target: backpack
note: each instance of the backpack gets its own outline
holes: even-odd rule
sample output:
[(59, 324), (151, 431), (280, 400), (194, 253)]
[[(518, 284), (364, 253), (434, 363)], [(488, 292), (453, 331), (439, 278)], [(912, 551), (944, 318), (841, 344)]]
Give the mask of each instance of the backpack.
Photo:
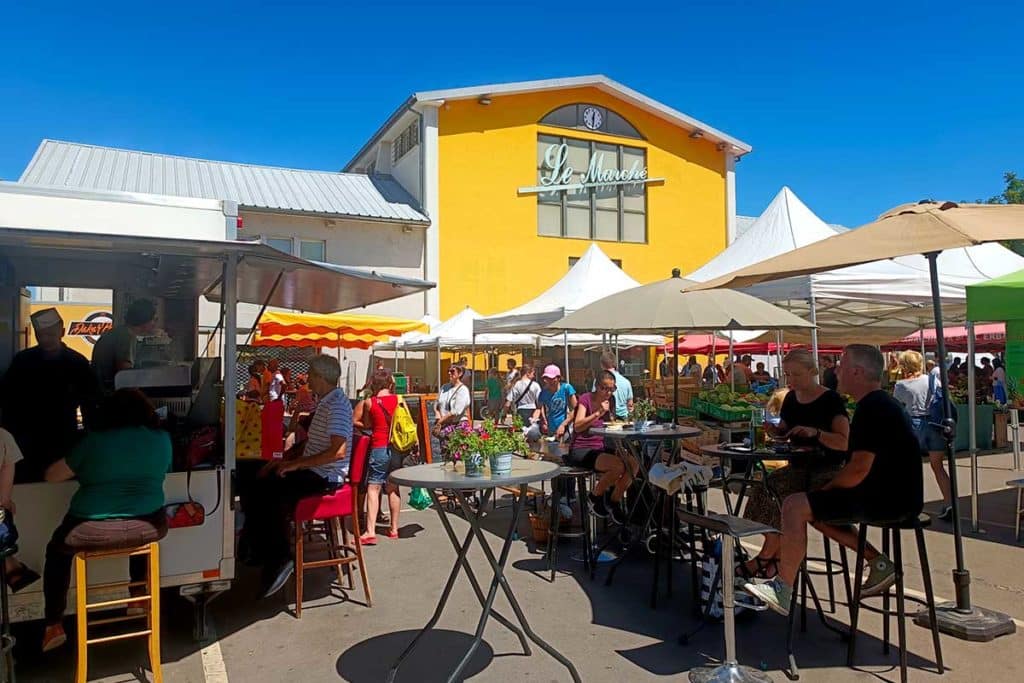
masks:
[(417, 427), (406, 404), (401, 396), (397, 396), (397, 402), (394, 415), (389, 415), (380, 399), (376, 399), (380, 408), (390, 422), (390, 428), (389, 445), (392, 450), (398, 453), (407, 453), (418, 445), (418, 434)]

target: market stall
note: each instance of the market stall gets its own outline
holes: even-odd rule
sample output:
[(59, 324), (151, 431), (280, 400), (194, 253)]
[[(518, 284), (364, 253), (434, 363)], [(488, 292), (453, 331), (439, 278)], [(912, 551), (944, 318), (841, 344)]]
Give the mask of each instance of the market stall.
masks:
[[(206, 426), (222, 432), (221, 444), (200, 461), (178, 460), (164, 483), (167, 504), (193, 500), (207, 511), (200, 524), (173, 529), (161, 543), (161, 587), (174, 588), (197, 604), (197, 637), (205, 635), (205, 603), (214, 595), (229, 588), (235, 573), (235, 525), (231, 483), (237, 444), (235, 391), (223, 389), (236, 386), (237, 310), (242, 302), (324, 312), (357, 307), (421, 291), (432, 286), (423, 281), (391, 277), (359, 269), (310, 262), (257, 243), (230, 240), (235, 222), (230, 203), (208, 200), (181, 200), (132, 194), (56, 191), (0, 183), (0, 270), (6, 274), (0, 285), (0, 301), (15, 301), (25, 286), (50, 283), (79, 287), (111, 289), (114, 293), (113, 318), (120, 320), (127, 302), (143, 296), (154, 301), (173, 344), (151, 365), (121, 371), (115, 378), (117, 386), (137, 387), (167, 412), (166, 424), (174, 441), (188, 443), (188, 435)], [(77, 484), (71, 481), (58, 484), (41, 482), (16, 484), (13, 496), (19, 510), (20, 558), (29, 566), (41, 570), (47, 541), (66, 511)], [(198, 343), (199, 306), (220, 304), (221, 347), (205, 358)], [(11, 597), (11, 614), (15, 620), (35, 619), (43, 615), (41, 582)], [(123, 567), (103, 563), (90, 572), (90, 583), (103, 584), (122, 579)], [(24, 326), (19, 308), (3, 306), (0, 325), (15, 333)], [(6, 338), (0, 346), (0, 368), (4, 368), (21, 345)], [(2, 200), (17, 195), (17, 202), (9, 205)]]

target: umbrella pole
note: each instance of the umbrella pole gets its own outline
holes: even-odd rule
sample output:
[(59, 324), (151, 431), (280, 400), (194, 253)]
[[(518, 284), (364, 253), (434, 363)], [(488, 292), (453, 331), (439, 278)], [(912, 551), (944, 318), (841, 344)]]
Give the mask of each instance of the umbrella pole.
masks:
[(782, 347), (783, 339), (781, 330), (776, 330), (776, 351), (777, 373), (778, 382), (780, 387), (784, 376), (783, 375), (782, 363), (783, 357)]
[[(974, 368), (974, 360), (976, 351), (973, 322), (968, 321), (966, 325), (968, 364), (967, 374), (968, 382), (968, 414), (969, 446), (971, 485), (971, 509), (972, 529), (975, 533), (979, 531), (978, 508), (978, 482), (976, 420), (976, 380)], [(953, 471), (950, 476), (954, 476)]]
[[(938, 605), (936, 609), (936, 622), (940, 631), (966, 640), (989, 641), (999, 636), (1016, 632), (1015, 624), (1008, 615), (971, 605), (970, 592), (970, 574), (965, 565), (961, 524), (960, 520), (954, 442), (956, 428), (950, 414), (948, 401), (942, 401), (947, 461), (950, 473), (956, 567), (953, 571), (955, 602)], [(940, 369), (940, 379), (945, 396), (949, 396), (949, 381), (945, 360), (946, 356), (937, 263), (939, 252), (932, 252), (925, 255), (928, 260), (936, 334), (937, 354), (936, 361)], [(926, 626), (930, 623), (927, 609), (915, 615), (915, 623)]]
[(926, 351), (924, 332), (923, 325), (919, 331), (920, 339), (920, 351), (923, 359), (925, 357)]
[(730, 373), (731, 391), (735, 392), (735, 373), (736, 375), (734, 352), (734, 346), (733, 331), (729, 329), (729, 352), (728, 352), (730, 368)]
[(679, 370), (678, 361), (679, 355), (678, 353), (679, 333), (678, 329), (673, 329), (673, 391), (674, 391), (672, 424), (675, 425), (678, 416), (679, 404)]
[[(813, 326), (811, 330), (812, 353), (815, 365), (818, 366), (819, 362), (819, 356), (818, 358), (819, 348), (818, 333), (816, 315), (816, 301), (812, 291), (809, 301), (810, 307), (810, 321)], [(820, 374), (817, 374), (815, 381), (820, 383)]]

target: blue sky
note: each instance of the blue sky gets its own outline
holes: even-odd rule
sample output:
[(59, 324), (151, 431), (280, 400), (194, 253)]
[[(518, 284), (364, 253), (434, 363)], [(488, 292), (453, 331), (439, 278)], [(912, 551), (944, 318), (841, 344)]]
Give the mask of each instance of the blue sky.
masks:
[(756, 216), (784, 183), (825, 220), (857, 226), (893, 205), (926, 197), (970, 200), (998, 193), (1005, 170), (1024, 172), (1024, 74), (1021, 39), (1024, 14), (1010, 2), (729, 2), (630, 3), (621, 1), (488, 3), (472, 2), (102, 3), (7, 3), (0, 28), (0, 179), (15, 180), (43, 137), (216, 159), (337, 171), (395, 107), (416, 90), (595, 73), (603, 73), (755, 146), (737, 169), (738, 211)]

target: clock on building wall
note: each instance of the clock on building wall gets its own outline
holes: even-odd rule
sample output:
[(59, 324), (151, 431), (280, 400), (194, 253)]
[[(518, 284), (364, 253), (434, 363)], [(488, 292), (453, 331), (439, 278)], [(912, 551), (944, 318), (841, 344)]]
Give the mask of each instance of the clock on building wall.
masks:
[(600, 110), (596, 107), (588, 106), (583, 111), (582, 116), (584, 125), (591, 130), (599, 130), (603, 123), (603, 116)]

